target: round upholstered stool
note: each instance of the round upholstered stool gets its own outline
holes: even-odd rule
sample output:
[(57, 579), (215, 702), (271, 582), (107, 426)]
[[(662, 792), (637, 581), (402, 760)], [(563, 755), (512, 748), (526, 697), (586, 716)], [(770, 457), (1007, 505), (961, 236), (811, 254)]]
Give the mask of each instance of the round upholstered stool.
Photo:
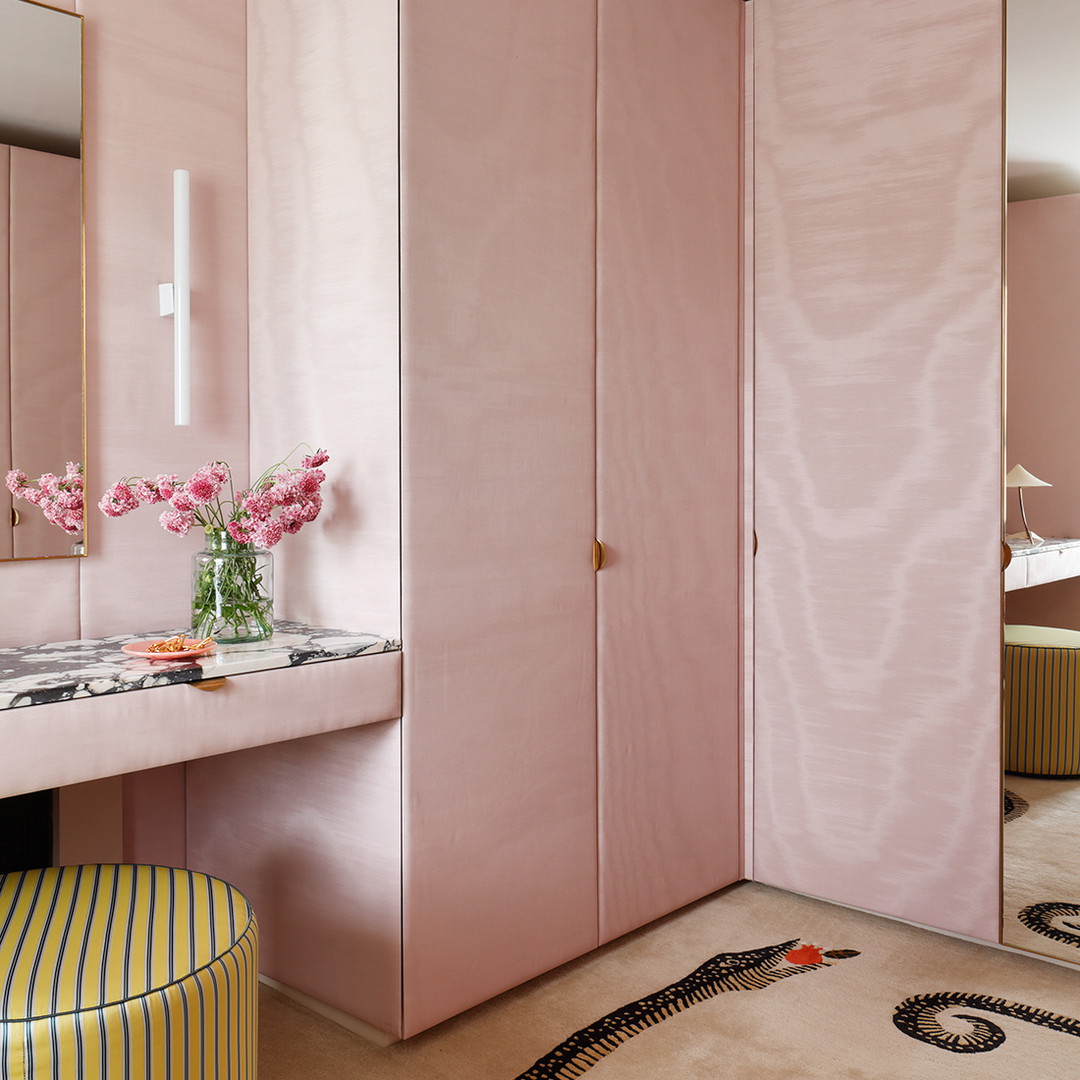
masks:
[(1008, 625), (1005, 629), (1004, 670), (1004, 768), (1009, 772), (1041, 777), (1080, 777), (1080, 634), (1076, 631), (1038, 626)]
[(257, 999), (257, 925), (249, 904), (235, 888), (204, 874), (155, 866), (85, 865), (12, 873), (0, 876), (0, 1075), (11, 1080), (166, 1080), (254, 1080), (256, 1073)]

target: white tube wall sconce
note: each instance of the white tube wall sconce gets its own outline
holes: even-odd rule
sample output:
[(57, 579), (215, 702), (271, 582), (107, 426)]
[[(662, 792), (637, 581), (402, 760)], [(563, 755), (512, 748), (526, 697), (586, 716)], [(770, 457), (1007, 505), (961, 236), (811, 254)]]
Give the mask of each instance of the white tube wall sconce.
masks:
[(174, 279), (172, 283), (159, 285), (159, 308), (161, 316), (174, 315), (174, 426), (186, 426), (190, 424), (190, 178), (188, 170), (175, 170), (173, 174), (173, 243)]

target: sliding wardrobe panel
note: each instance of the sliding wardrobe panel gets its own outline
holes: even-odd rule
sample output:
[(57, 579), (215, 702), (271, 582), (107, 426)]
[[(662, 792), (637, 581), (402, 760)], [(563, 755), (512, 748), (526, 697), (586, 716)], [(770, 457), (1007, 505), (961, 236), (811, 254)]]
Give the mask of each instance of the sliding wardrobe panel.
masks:
[(595, 6), (581, 0), (406, 0), (402, 5), (402, 450), (404, 702), (404, 1031), (410, 1034), (587, 950), (596, 944), (595, 629), (591, 548), (594, 524), (594, 159)]
[(755, 0), (755, 259), (756, 533), (756, 880), (986, 939), (998, 937), (1000, 791), (999, 787), (1002, 191), (1002, 12), (999, 0), (886, 4), (855, 0)]
[(608, 940), (739, 878), (739, 468), (740, 454), (738, 332), (739, 303), (741, 0), (691, 0), (674, 6), (660, 0), (631, 3), (600, 0), (598, 57), (597, 534), (607, 546), (608, 561), (598, 574), (600, 936)]

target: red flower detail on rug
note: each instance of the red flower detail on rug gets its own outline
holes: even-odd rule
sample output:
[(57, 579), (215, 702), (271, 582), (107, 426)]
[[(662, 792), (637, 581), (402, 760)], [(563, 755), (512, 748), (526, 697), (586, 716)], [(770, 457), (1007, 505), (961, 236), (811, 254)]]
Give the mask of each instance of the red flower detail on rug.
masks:
[(571, 1035), (514, 1080), (567, 1080), (571, 1077), (579, 1077), (620, 1046), (645, 1030), (705, 1000), (724, 993), (763, 989), (775, 982), (832, 965), (832, 961), (859, 956), (858, 951), (849, 949), (822, 950), (816, 946), (801, 944), (798, 938), (759, 949), (733, 953), (721, 953), (711, 958), (682, 979), (611, 1012)]
[(785, 955), (784, 959), (791, 963), (799, 965), (808, 965), (819, 964), (823, 962), (823, 953), (818, 947), (807, 944), (792, 950)]

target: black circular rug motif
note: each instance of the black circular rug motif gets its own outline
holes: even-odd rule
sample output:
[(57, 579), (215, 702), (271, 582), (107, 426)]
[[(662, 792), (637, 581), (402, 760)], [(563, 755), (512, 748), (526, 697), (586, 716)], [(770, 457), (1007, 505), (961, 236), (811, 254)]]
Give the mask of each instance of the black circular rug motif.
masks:
[(1021, 910), (1017, 917), (1029, 929), (1050, 939), (1080, 948), (1080, 904), (1069, 902), (1044, 902), (1031, 905)]
[(893, 1022), (898, 1029), (913, 1039), (958, 1054), (984, 1053), (994, 1050), (1006, 1041), (1006, 1034), (999, 1025), (985, 1018), (965, 1012), (952, 1013), (947, 1019), (964, 1022), (962, 1031), (951, 1030), (942, 1025), (941, 1018), (955, 1008), (972, 1009), (1018, 1020), (1080, 1038), (1080, 1021), (1041, 1009), (981, 994), (956, 992), (945, 992), (913, 996), (900, 1003), (894, 1011)]
[(1010, 822), (1024, 815), (1029, 810), (1029, 803), (1018, 794), (1007, 789), (1003, 789), (1004, 813), (1004, 822)]

